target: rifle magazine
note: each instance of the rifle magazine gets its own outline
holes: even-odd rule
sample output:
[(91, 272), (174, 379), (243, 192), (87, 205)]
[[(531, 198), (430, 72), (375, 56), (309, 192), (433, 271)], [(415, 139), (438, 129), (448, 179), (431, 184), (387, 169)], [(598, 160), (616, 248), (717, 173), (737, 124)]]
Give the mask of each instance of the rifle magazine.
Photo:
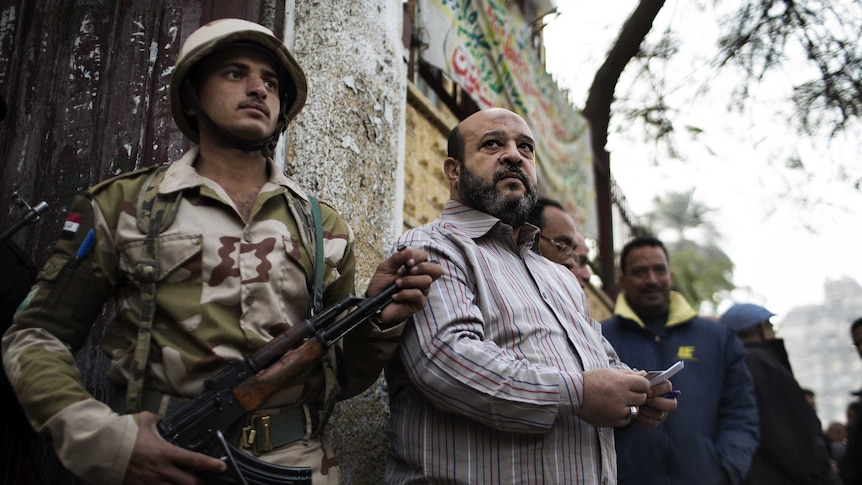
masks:
[(249, 455), (227, 442), (222, 433), (218, 431), (217, 438), (225, 455), (218, 457), (228, 463), (228, 473), (222, 474), (200, 474), (201, 477), (206, 478), (208, 484), (223, 485), (312, 485), (312, 471), (310, 467), (297, 467), (283, 466), (269, 463)]

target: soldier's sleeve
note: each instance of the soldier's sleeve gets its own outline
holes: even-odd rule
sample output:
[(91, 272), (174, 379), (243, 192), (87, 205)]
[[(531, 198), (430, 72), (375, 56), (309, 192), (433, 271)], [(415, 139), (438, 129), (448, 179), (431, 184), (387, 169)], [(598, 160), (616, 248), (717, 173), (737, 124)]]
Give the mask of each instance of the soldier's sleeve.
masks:
[(49, 432), (60, 461), (75, 474), (94, 483), (121, 483), (138, 428), (130, 416), (119, 416), (93, 397), (85, 387), (75, 363), (74, 354), (86, 341), (105, 302), (112, 294), (114, 258), (111, 249), (111, 234), (106, 224), (97, 222), (93, 204), (87, 197), (77, 196), (69, 210), (62, 234), (31, 291), (22, 303), (2, 340), (3, 365), (11, 383), (33, 427), (39, 432)]
[(338, 215), (329, 205), (321, 202), (321, 214), (322, 222), (325, 266), (324, 275), (324, 308), (330, 306), (349, 294), (355, 293), (355, 270), (354, 237), (352, 230), (345, 220)]

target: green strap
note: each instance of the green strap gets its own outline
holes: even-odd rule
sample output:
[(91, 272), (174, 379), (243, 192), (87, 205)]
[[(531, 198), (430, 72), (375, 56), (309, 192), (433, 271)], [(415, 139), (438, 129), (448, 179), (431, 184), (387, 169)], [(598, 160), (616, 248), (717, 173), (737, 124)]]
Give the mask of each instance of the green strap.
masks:
[[(312, 315), (321, 310), (323, 305), (324, 271), (325, 266), (323, 242), (322, 219), (320, 206), (318, 198), (313, 195), (309, 195), (311, 210), (311, 220), (314, 231), (314, 241), (315, 251), (314, 268), (313, 299), (311, 311)], [(335, 364), (336, 360), (335, 346), (331, 346), (324, 355), (323, 360), (324, 384), (325, 388), (323, 405), (319, 412), (319, 423), (316, 430), (312, 430), (312, 434), (318, 434), (324, 429), (334, 409), (336, 402), (336, 390), (338, 383)]]
[(323, 289), (324, 261), (323, 238), (320, 206), (318, 198), (314, 195), (310, 195), (311, 215), (314, 232), (315, 258), (313, 263), (314, 267), (314, 272), (312, 315), (322, 309), (323, 302)]
[(141, 409), (141, 396), (146, 366), (149, 354), (156, 302), (156, 283), (160, 276), (160, 265), (157, 259), (158, 251), (158, 243), (157, 236), (172, 223), (176, 215), (180, 191), (169, 194), (158, 194), (158, 188), (168, 166), (161, 166), (150, 174), (138, 198), (137, 209), (137, 221), (140, 229), (145, 235), (142, 258), (137, 262), (134, 271), (140, 285), (141, 295), (141, 313), (135, 350), (126, 395), (126, 409), (128, 413), (138, 413)]
[[(311, 260), (314, 274), (313, 280), (308, 282), (309, 292), (312, 298), (312, 303), (308, 312), (313, 316), (323, 308), (325, 262), (321, 208), (319, 200), (316, 196), (308, 194), (309, 204), (305, 205), (300, 197), (292, 195), (290, 191), (285, 191), (285, 196), (291, 211), (300, 226), (299, 233), (303, 243), (307, 249)], [(322, 362), (325, 389), (324, 394), (324, 401), (320, 407), (318, 414), (319, 425), (310, 433), (315, 436), (323, 430), (334, 409), (336, 401), (338, 385), (336, 366), (337, 359), (335, 346), (331, 346), (324, 355)]]

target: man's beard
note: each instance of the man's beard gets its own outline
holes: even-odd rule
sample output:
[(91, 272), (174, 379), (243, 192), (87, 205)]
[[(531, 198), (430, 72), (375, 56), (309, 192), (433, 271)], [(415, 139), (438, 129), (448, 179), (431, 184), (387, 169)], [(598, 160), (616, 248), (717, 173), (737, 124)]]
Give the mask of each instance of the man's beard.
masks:
[[(519, 167), (509, 165), (495, 172), (491, 181), (486, 181), (477, 176), (465, 166), (463, 161), (460, 165), (461, 175), (458, 188), (459, 196), (464, 203), (474, 209), (479, 210), (495, 217), (515, 228), (522, 226), (526, 221), (538, 198), (537, 186), (531, 183), (524, 171)], [(504, 195), (498, 192), (496, 185), (500, 179), (513, 172), (519, 174), (527, 190), (524, 195)]]

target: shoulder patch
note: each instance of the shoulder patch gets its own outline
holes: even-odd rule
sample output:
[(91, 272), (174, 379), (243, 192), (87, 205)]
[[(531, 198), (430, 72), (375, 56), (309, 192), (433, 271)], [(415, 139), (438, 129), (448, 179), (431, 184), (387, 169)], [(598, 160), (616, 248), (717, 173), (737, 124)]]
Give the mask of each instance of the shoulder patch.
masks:
[(85, 194), (89, 197), (91, 197), (117, 180), (128, 179), (148, 174), (159, 168), (161, 165), (153, 165), (122, 173), (99, 182), (88, 189)]

